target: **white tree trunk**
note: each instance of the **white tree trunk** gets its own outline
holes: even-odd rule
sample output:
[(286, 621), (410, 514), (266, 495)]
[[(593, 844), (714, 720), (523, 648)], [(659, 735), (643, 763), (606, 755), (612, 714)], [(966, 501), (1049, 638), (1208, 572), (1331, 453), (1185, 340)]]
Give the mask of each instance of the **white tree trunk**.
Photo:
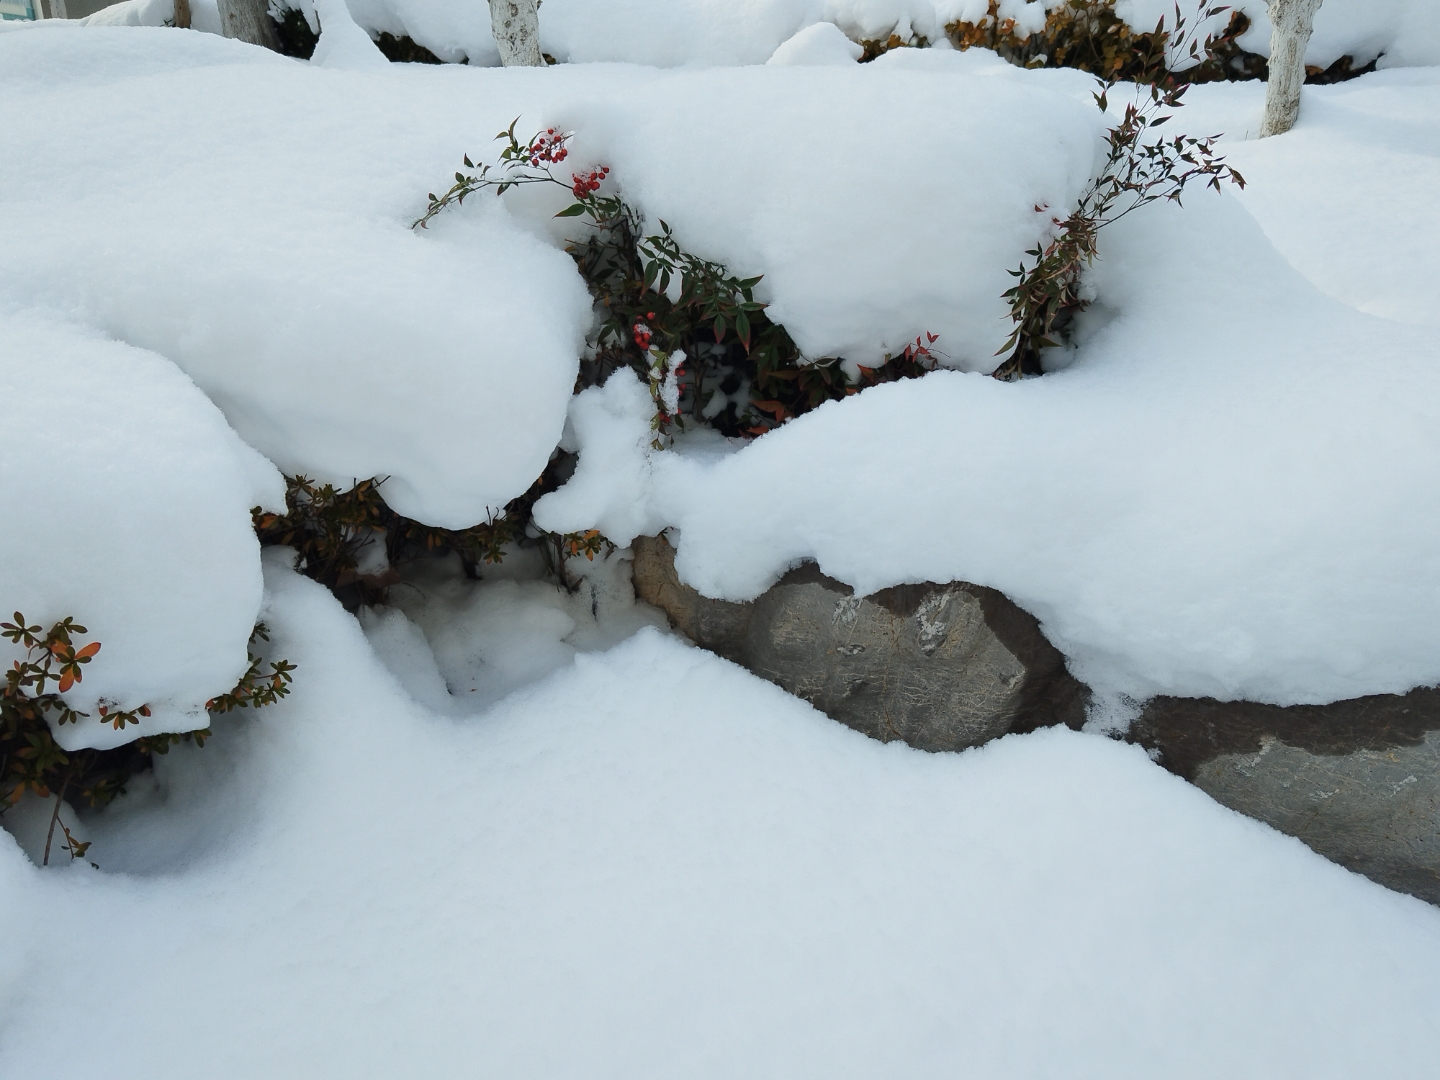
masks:
[(1260, 133), (1261, 137), (1285, 133), (1293, 127), (1299, 113), (1301, 90), (1305, 79), (1304, 56), (1312, 32), (1314, 15), (1323, 0), (1267, 0), (1268, 15), (1272, 23), (1271, 53), (1269, 63), (1265, 113)]
[(489, 0), (493, 35), (498, 47), (502, 66), (543, 66), (544, 62), (540, 49), (536, 0)]
[(271, 49), (279, 52), (281, 47), (277, 31), (268, 14), (268, 0), (219, 0), (218, 6), (224, 36)]

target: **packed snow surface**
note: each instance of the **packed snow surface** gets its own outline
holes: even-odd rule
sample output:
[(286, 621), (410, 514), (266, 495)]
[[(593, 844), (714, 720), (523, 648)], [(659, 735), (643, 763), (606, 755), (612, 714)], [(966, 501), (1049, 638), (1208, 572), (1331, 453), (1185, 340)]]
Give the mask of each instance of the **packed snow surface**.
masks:
[[(42, 872), (0, 835), (0, 901), (7, 919), (0, 990), (0, 1073), (130, 1077), (659, 1076), (1014, 1077), (1429, 1076), (1440, 981), (1440, 912), (1331, 866), (1296, 842), (1220, 807), (1128, 746), (1060, 730), (1010, 739), (960, 755), (931, 755), (862, 738), (736, 667), (649, 631), (607, 655), (585, 656), (481, 716), (457, 720), (414, 705), (377, 663), (358, 627), (320, 587), (272, 566), (274, 648), (301, 665), (294, 696), (252, 718), (229, 722), (202, 752), (180, 747), (160, 763), (160, 789), (86, 823), (98, 872), (83, 863)], [(135, 1000), (116, 1008), (117, 977)]]
[[(207, 725), (203, 702), (232, 688), (248, 665), (246, 648), (261, 601), (260, 549), (251, 525), (251, 506), (283, 506), (283, 482), (275, 469), (235, 435), (220, 413), (182, 372), (164, 358), (35, 313), (15, 314), (0, 309), (0, 423), (7, 445), (0, 457), (0, 487), (7, 511), (0, 547), (0, 619), (17, 610), (45, 631), (64, 617), (74, 617), (102, 647), (66, 700), (91, 718), (55, 729), (56, 739), (66, 748), (115, 745), (156, 731), (190, 731)], [(129, 710), (149, 702), (154, 715), (121, 733), (101, 722), (95, 709), (101, 700)], [(20, 647), (0, 641), (4, 666), (23, 655)]]

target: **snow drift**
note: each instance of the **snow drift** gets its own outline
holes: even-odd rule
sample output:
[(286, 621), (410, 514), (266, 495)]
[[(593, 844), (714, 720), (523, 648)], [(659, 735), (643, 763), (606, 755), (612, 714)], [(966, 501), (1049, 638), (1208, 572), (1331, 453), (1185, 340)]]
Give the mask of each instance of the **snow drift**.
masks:
[[(589, 657), (463, 723), (417, 708), (379, 666), (356, 625), (319, 586), (272, 567), (270, 618), (278, 648), (304, 672), (290, 699), (228, 726), (197, 754), (182, 746), (160, 763), (164, 790), (107, 811), (90, 832), (100, 864), (40, 872), (0, 834), (0, 901), (12, 930), (0, 948), (0, 1073), (168, 1077), (491, 1075), (538, 1076), (1036, 1077), (1426, 1076), (1433, 1065), (1432, 1013), (1440, 994), (1440, 913), (1324, 862), (1300, 844), (1220, 807), (1128, 746), (1064, 731), (1012, 738), (960, 755), (931, 755), (862, 738), (732, 665), (648, 631), (611, 653)], [(94, 973), (120, 971), (145, 1008), (113, 1008), (115, 987)]]

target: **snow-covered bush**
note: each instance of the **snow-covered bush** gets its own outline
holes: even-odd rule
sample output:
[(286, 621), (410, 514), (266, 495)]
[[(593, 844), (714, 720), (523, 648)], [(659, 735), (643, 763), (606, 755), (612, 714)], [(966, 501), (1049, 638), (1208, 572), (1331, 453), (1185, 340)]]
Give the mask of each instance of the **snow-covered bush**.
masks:
[[(0, 816), (28, 793), (42, 799), (55, 798), (42, 861), (48, 863), (56, 824), (62, 829), (65, 847), (73, 859), (83, 856), (90, 844), (77, 839), (59, 816), (67, 795), (92, 807), (104, 805), (123, 792), (130, 777), (149, 767), (154, 753), (164, 753), (179, 741), (193, 741), (203, 746), (210, 729), (152, 735), (109, 749), (83, 748), (66, 750), (57, 743), (52, 728), (76, 723), (89, 715), (72, 707), (63, 696), (83, 680), (84, 668), (100, 654), (101, 642), (79, 643), (89, 630), (69, 616), (55, 623), (47, 633), (40, 624), (30, 625), (22, 612), (14, 612), (14, 622), (0, 622), (0, 635), (25, 651), (9, 668), (0, 695)], [(248, 670), (231, 690), (206, 702), (207, 712), (214, 714), (269, 705), (288, 695), (295, 666), (286, 660), (271, 661), (268, 671), (262, 671), (263, 659), (251, 652)], [(100, 721), (118, 731), (152, 716), (147, 704), (126, 710), (102, 702), (97, 709)], [(256, 623), (250, 642), (269, 637), (264, 623)]]
[[(1235, 44), (1235, 39), (1251, 24), (1243, 13), (1233, 12), (1225, 29), (1210, 33), (1201, 41), (1187, 32), (1179, 4), (1147, 30), (1138, 28), (1116, 11), (1116, 0), (1067, 0), (1047, 5), (1043, 26), (1036, 27), (1007, 12), (1000, 0), (989, 0), (986, 12), (974, 20), (960, 19), (945, 25), (945, 33), (956, 48), (986, 47), (1021, 68), (1068, 67), (1092, 73), (1111, 82), (1212, 81), (1217, 79), (1258, 77), (1255, 61)], [(1201, 7), (1197, 25), (1208, 28), (1230, 8), (1219, 5)], [(1259, 77), (1263, 77), (1263, 59), (1259, 58)]]
[(871, 365), (842, 365), (839, 357), (805, 360), (784, 327), (770, 320), (753, 293), (762, 276), (740, 278), (720, 262), (701, 258), (683, 249), (664, 220), (647, 236), (645, 216), (612, 189), (602, 193), (611, 172), (608, 166), (584, 168), (564, 180), (553, 171), (569, 158), (572, 133), (549, 128), (522, 142), (512, 125), (496, 139), (505, 143), (496, 165), (475, 165), (468, 155), (452, 186), (442, 195), (429, 194), (427, 210), (411, 227), (423, 228), (441, 211), (484, 189), (500, 195), (510, 188), (534, 184), (557, 185), (570, 191), (574, 201), (555, 217), (584, 219), (588, 232), (567, 245), (598, 306), (598, 324), (591, 334), (576, 389), (604, 384), (615, 370), (629, 367), (648, 384), (655, 411), (651, 422), (657, 447), (673, 426), (683, 427), (685, 416), (703, 420), (726, 435), (760, 434), (789, 418), (870, 385), (922, 374), (933, 366), (934, 334), (920, 334), (899, 353)]

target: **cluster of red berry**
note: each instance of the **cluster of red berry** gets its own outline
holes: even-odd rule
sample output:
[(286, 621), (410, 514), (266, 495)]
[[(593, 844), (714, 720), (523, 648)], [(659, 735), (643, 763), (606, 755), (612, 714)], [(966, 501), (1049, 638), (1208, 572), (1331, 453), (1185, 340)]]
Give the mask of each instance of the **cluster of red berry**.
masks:
[(573, 191), (576, 198), (582, 198), (598, 190), (609, 172), (609, 167), (603, 167), (591, 171), (587, 174), (573, 174)]
[[(652, 331), (646, 323), (638, 321), (632, 326), (632, 335), (635, 342), (642, 351), (648, 351), (653, 337)], [(651, 312), (645, 316), (649, 319), (655, 319), (655, 313)]]
[(537, 166), (543, 162), (561, 163), (569, 155), (565, 144), (570, 135), (563, 133), (557, 133), (555, 129), (551, 128), (536, 136), (526, 151), (531, 166)]

